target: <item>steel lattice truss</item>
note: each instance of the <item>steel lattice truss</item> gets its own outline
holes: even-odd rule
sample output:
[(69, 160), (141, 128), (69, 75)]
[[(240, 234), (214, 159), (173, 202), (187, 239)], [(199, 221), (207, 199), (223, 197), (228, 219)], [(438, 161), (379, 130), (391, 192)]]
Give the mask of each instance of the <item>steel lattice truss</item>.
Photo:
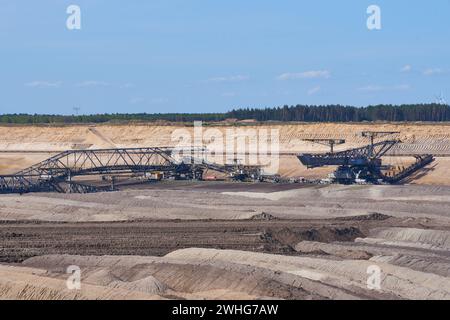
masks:
[(389, 140), (376, 143), (375, 144), (353, 149), (333, 153), (321, 154), (303, 154), (299, 156), (300, 161), (309, 168), (313, 168), (327, 166), (337, 166), (358, 164), (359, 165), (366, 165), (370, 162), (383, 156), (397, 144), (400, 142), (397, 140)]
[(431, 155), (415, 156), (416, 162), (398, 172), (388, 176), (381, 171), (386, 168), (382, 164), (382, 157), (396, 145), (401, 142), (398, 140), (387, 140), (362, 147), (333, 153), (317, 154), (302, 154), (298, 156), (300, 162), (309, 168), (314, 168), (328, 166), (338, 166), (340, 171), (345, 173), (346, 177), (341, 179), (348, 180), (354, 178), (347, 178), (353, 173), (358, 172), (358, 175), (362, 175), (373, 181), (383, 180), (388, 183), (397, 183), (407, 178), (416, 172), (420, 170), (430, 163), (434, 161), (434, 157)]
[[(127, 149), (122, 149), (83, 150), (77, 151), (65, 151), (15, 174), (6, 176), (0, 176), (0, 193), (30, 192), (35, 191), (53, 191), (57, 188), (56, 183), (81, 175), (93, 175), (113, 173), (126, 173), (156, 171), (172, 171), (184, 166), (171, 157), (171, 149), (167, 148), (139, 148)], [(81, 188), (81, 184), (76, 185)]]
[(221, 165), (207, 162), (201, 159), (196, 159), (191, 156), (179, 161), (172, 157), (173, 148), (150, 147), (152, 148), (125, 148), (90, 150), (79, 150), (65, 151), (37, 164), (18, 172), (14, 175), (0, 176), (0, 193), (20, 193), (50, 191), (64, 192), (62, 185), (68, 185), (69, 192), (90, 192), (99, 191), (93, 186), (73, 182), (72, 177), (81, 176), (157, 172), (163, 172), (171, 176), (183, 175), (198, 177), (205, 170), (212, 170), (228, 174), (232, 177), (237, 177), (236, 172), (240, 172), (239, 177), (252, 175), (256, 177), (259, 173), (259, 166), (241, 166)]

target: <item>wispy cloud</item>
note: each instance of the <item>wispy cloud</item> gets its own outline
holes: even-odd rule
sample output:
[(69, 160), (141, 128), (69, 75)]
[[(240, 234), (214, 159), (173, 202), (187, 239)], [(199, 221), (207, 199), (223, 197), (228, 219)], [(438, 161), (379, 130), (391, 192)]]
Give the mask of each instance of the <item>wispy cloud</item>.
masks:
[(401, 90), (410, 90), (411, 88), (411, 86), (407, 84), (403, 84), (395, 86), (392, 88), (395, 90), (403, 91)]
[(445, 73), (445, 71), (443, 69), (439, 68), (430, 68), (426, 69), (423, 73), (424, 75), (429, 76), (437, 75)]
[(406, 84), (400, 84), (402, 85), (387, 86), (373, 85), (369, 85), (364, 87), (358, 88), (359, 91), (370, 92), (390, 91), (403, 91), (411, 89), (410, 85)]
[(220, 95), (223, 97), (235, 97), (237, 94), (234, 92), (225, 92)]
[(305, 79), (319, 79), (317, 78), (327, 79), (331, 77), (331, 75), (330, 71), (326, 70), (314, 70), (312, 71), (308, 71), (297, 73), (284, 73), (278, 76), (277, 79), (278, 80), (284, 81), (288, 80)]
[(133, 97), (135, 98), (131, 98), (128, 102), (133, 105), (138, 104), (148, 104), (155, 105), (164, 104), (168, 102), (169, 100), (166, 98), (160, 97), (149, 99), (145, 99), (141, 97)]
[(314, 87), (308, 90), (307, 94), (309, 95), (313, 95), (318, 93), (321, 89), (321, 87), (319, 86), (315, 86), (317, 87)]
[(78, 87), (106, 87), (111, 85), (108, 82), (92, 80), (87, 80), (89, 81), (84, 81), (77, 84), (75, 85)]
[(138, 97), (134, 97), (136, 98), (131, 98), (129, 101), (130, 104), (139, 104), (145, 101), (145, 99)]
[(412, 71), (412, 66), (408, 64), (408, 65), (403, 66), (400, 71), (403, 73), (407, 73), (411, 71)]
[(215, 83), (224, 82), (238, 82), (245, 81), (250, 79), (250, 77), (245, 75), (234, 75), (232, 76), (226, 76), (214, 77), (207, 80), (207, 82), (217, 82)]
[(382, 91), (383, 89), (383, 87), (382, 86), (374, 85), (369, 85), (367, 86), (358, 88), (359, 91), (371, 92)]
[(48, 81), (31, 81), (33, 82), (26, 83), (25, 86), (35, 88), (57, 88), (61, 87), (62, 83), (61, 81), (52, 82)]
[(166, 98), (161, 97), (157, 98), (153, 98), (150, 100), (150, 104), (164, 104), (168, 102), (169, 100)]
[(122, 85), (120, 85), (121, 90), (122, 89), (126, 89), (133, 88), (136, 86), (132, 83), (126, 83)]

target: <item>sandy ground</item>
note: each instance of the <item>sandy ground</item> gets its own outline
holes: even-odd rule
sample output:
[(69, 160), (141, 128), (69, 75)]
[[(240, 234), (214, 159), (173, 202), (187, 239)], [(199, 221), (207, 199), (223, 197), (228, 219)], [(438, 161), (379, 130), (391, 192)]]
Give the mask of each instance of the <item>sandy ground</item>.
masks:
[[(128, 299), (184, 298), (197, 299), (254, 299), (258, 298), (311, 299), (450, 299), (449, 256), (436, 251), (432, 258), (413, 245), (407, 255), (402, 253), (370, 256), (381, 249), (375, 246), (367, 246), (365, 253), (367, 258), (358, 260), (347, 257), (339, 257), (317, 250), (315, 255), (289, 256), (231, 250), (201, 249), (192, 248), (175, 251), (163, 257), (109, 256), (97, 257), (58, 255), (43, 256), (28, 259), (19, 267), (0, 267), (0, 298), (42, 299), (78, 299), (89, 298), (112, 299), (118, 296)], [(75, 265), (81, 268), (81, 291), (64, 289), (63, 283), (67, 278), (66, 267)], [(381, 277), (380, 287), (374, 290), (367, 287), (368, 270), (375, 267), (379, 268)], [(381, 246), (386, 250), (399, 244)], [(412, 234), (421, 232), (413, 229)], [(352, 248), (353, 252), (359, 248)]]
[[(156, 146), (173, 146), (180, 142), (176, 130), (182, 130), (193, 135), (193, 127), (183, 126), (147, 124), (119, 125), (106, 125), (42, 126), (0, 126), (0, 149), (12, 151), (19, 150), (27, 151), (34, 150), (46, 151), (51, 150), (61, 151), (73, 149)], [(423, 124), (417, 123), (395, 124), (333, 124), (322, 123), (318, 124), (266, 124), (239, 126), (209, 125), (203, 127), (204, 143), (213, 145), (207, 138), (207, 130), (219, 130), (225, 137), (227, 130), (231, 138), (244, 137), (255, 129), (258, 134), (263, 130), (275, 130), (279, 131), (280, 151), (285, 152), (314, 151), (326, 150), (328, 148), (303, 141), (301, 139), (316, 138), (341, 138), (347, 140), (347, 144), (336, 149), (344, 148), (366, 144), (368, 139), (362, 137), (360, 133), (367, 130), (386, 131), (401, 131), (400, 137), (405, 143), (401, 149), (407, 153), (424, 151), (439, 154), (450, 154), (450, 147), (448, 143), (450, 136), (450, 124)]]
[[(253, 299), (270, 298), (293, 299), (450, 299), (450, 188), (433, 186), (325, 186), (295, 187), (291, 185), (214, 183), (154, 184), (147, 189), (129, 190), (110, 193), (79, 195), (44, 194), (19, 196), (11, 195), (1, 196), (0, 222), (0, 299)], [(80, 266), (82, 276), (82, 289), (73, 291), (64, 286), (68, 277), (66, 270), (71, 265)], [(367, 285), (372, 268), (380, 270), (380, 288), (375, 290)]]
[[(288, 177), (322, 178), (334, 168), (306, 170), (291, 153), (325, 151), (327, 147), (317, 146), (300, 140), (306, 138), (346, 138), (348, 143), (345, 148), (364, 145), (367, 141), (357, 134), (364, 130), (401, 131), (405, 143), (394, 152), (396, 156), (385, 159), (392, 164), (401, 165), (408, 162), (412, 153), (435, 153), (438, 159), (406, 186), (305, 186), (293, 184), (242, 184), (218, 182), (167, 182), (129, 188), (113, 193), (0, 195), (0, 299), (56, 300), (67, 299), (235, 299), (450, 299), (450, 125), (400, 124), (302, 124), (242, 126), (243, 130), (276, 129), (280, 131), (280, 151), (286, 153), (281, 156), (279, 174)], [(174, 146), (171, 135), (175, 129), (193, 130), (187, 127), (147, 125), (66, 126), (62, 127), (26, 126), (0, 127), (0, 174), (12, 173), (45, 159), (57, 152), (71, 149), (156, 146)], [(66, 271), (71, 264), (81, 268), (81, 290), (68, 290), (66, 282), (69, 276)], [(380, 271), (380, 287), (375, 289), (369, 286), (373, 269)], [(222, 131), (241, 127), (208, 126)], [(235, 131), (235, 137), (242, 137), (246, 133)]]
[(423, 217), (447, 220), (450, 216), (450, 187), (424, 186), (314, 186), (307, 187), (292, 185), (221, 183), (174, 183), (154, 184), (143, 190), (131, 190), (109, 193), (83, 194), (48, 194), (0, 195), (0, 220), (34, 220), (68, 222), (123, 221), (141, 219), (224, 219), (228, 220), (247, 219), (262, 213), (267, 213), (281, 219), (329, 218), (364, 215), (376, 212), (397, 217)]
[[(427, 175), (420, 176), (414, 183), (423, 184), (450, 185), (450, 124), (422, 124), (418, 123), (404, 124), (267, 124), (241, 126), (209, 125), (203, 127), (203, 144), (211, 150), (218, 150), (218, 145), (222, 145), (219, 139), (213, 140), (208, 138), (208, 133), (222, 133), (225, 139), (228, 135), (237, 144), (244, 140), (244, 146), (237, 151), (245, 153), (259, 148), (247, 135), (252, 133), (279, 132), (279, 166), (274, 170), (267, 168), (267, 173), (273, 174), (277, 173), (285, 177), (325, 178), (334, 168), (323, 168), (308, 170), (300, 164), (295, 154), (305, 152), (322, 152), (329, 151), (327, 147), (304, 141), (301, 139), (320, 138), (335, 138), (346, 139), (347, 143), (341, 146), (337, 146), (336, 151), (365, 145), (369, 142), (359, 134), (364, 130), (385, 131), (397, 131), (402, 132), (395, 138), (400, 138), (404, 143), (393, 150), (394, 157), (387, 157), (384, 163), (396, 166), (406, 165), (412, 161), (412, 154), (432, 153), (438, 157), (437, 161), (428, 168)], [(67, 150), (112, 148), (117, 147), (141, 147), (185, 145), (189, 140), (180, 141), (179, 136), (185, 134), (194, 138), (193, 126), (144, 124), (124, 125), (82, 125), (60, 126), (0, 126), (0, 174), (10, 174), (43, 160), (56, 153)], [(215, 163), (231, 159), (222, 159), (214, 158)], [(245, 162), (245, 155), (235, 156)], [(268, 163), (261, 156), (260, 163)]]

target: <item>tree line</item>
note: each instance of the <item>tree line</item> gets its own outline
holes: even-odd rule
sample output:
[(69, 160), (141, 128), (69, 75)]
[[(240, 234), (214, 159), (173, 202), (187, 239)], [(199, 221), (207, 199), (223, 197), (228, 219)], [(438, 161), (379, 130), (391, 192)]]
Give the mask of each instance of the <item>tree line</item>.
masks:
[(149, 114), (145, 113), (127, 114), (118, 114), (66, 115), (18, 114), (6, 114), (0, 115), (0, 123), (5, 124), (60, 124), (83, 123), (99, 123), (133, 121), (153, 121), (186, 122), (198, 121), (215, 122), (230, 119), (244, 120), (251, 119), (258, 121), (286, 121), (309, 122), (372, 122), (376, 121), (399, 122), (413, 121), (436, 122), (450, 121), (450, 106), (441, 104), (414, 104), (410, 105), (379, 105), (360, 107), (336, 105), (316, 106), (299, 105), (260, 109), (254, 108), (245, 108), (237, 109), (224, 113), (169, 113)]
[(303, 105), (289, 106), (285, 106), (276, 108), (256, 109), (241, 109), (229, 111), (228, 116), (240, 119), (255, 119), (259, 121), (289, 121), (312, 122), (340, 122), (387, 121), (391, 122), (414, 121), (430, 121), (435, 122), (446, 121), (450, 121), (450, 106), (439, 104), (418, 104), (414, 105), (379, 105), (357, 108), (359, 107), (337, 105), (317, 106), (307, 106)]

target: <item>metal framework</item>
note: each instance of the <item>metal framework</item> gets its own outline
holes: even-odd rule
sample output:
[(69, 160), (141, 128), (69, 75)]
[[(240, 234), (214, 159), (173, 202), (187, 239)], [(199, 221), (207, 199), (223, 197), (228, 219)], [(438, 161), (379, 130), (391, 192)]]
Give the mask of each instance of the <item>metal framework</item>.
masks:
[(372, 183), (398, 183), (424, 167), (435, 160), (432, 155), (415, 156), (416, 162), (396, 173), (383, 173), (383, 170), (389, 170), (391, 167), (382, 165), (382, 157), (397, 144), (401, 142), (400, 140), (388, 140), (374, 143), (374, 137), (387, 135), (394, 134), (398, 132), (364, 132), (363, 136), (370, 138), (370, 144), (366, 146), (333, 153), (319, 154), (304, 154), (298, 155), (299, 161), (309, 169), (327, 166), (337, 166), (338, 168), (330, 177), (334, 182), (347, 184), (362, 181)]
[(379, 142), (374, 144), (358, 148), (327, 154), (302, 154), (298, 156), (299, 159), (308, 169), (326, 166), (337, 166), (360, 165), (368, 165), (377, 161), (396, 145), (400, 141), (396, 140), (389, 140), (387, 141)]
[(171, 150), (168, 148), (139, 148), (127, 149), (123, 148), (121, 149), (81, 150), (66, 151), (58, 154), (28, 168), (18, 172), (14, 175), (0, 176), (0, 193), (20, 193), (42, 191), (60, 191), (59, 184), (63, 182), (69, 182), (69, 190), (90, 191), (94, 191), (95, 187), (72, 182), (72, 177), (83, 175), (92, 175), (116, 173), (127, 173), (153, 171), (155, 170), (162, 171), (174, 170), (181, 166), (170, 155)]
[(152, 148), (127, 148), (65, 151), (13, 175), (0, 176), (0, 193), (20, 193), (50, 191), (63, 192), (77, 192), (82, 193), (100, 191), (109, 188), (101, 188), (72, 181), (72, 177), (83, 176), (113, 174), (130, 174), (154, 172), (163, 172), (166, 176), (177, 177), (184, 176), (191, 179), (201, 179), (204, 170), (213, 170), (228, 174), (231, 178), (235, 177), (234, 173), (238, 172), (248, 177), (260, 167), (239, 167), (227, 165), (219, 165), (200, 160), (195, 161), (194, 157), (186, 157), (181, 162), (172, 157), (173, 148), (150, 147)]
[(304, 139), (302, 140), (306, 141), (323, 145), (331, 147), (330, 148), (330, 153), (334, 153), (334, 146), (337, 145), (345, 144), (346, 142), (346, 140), (342, 139)]

